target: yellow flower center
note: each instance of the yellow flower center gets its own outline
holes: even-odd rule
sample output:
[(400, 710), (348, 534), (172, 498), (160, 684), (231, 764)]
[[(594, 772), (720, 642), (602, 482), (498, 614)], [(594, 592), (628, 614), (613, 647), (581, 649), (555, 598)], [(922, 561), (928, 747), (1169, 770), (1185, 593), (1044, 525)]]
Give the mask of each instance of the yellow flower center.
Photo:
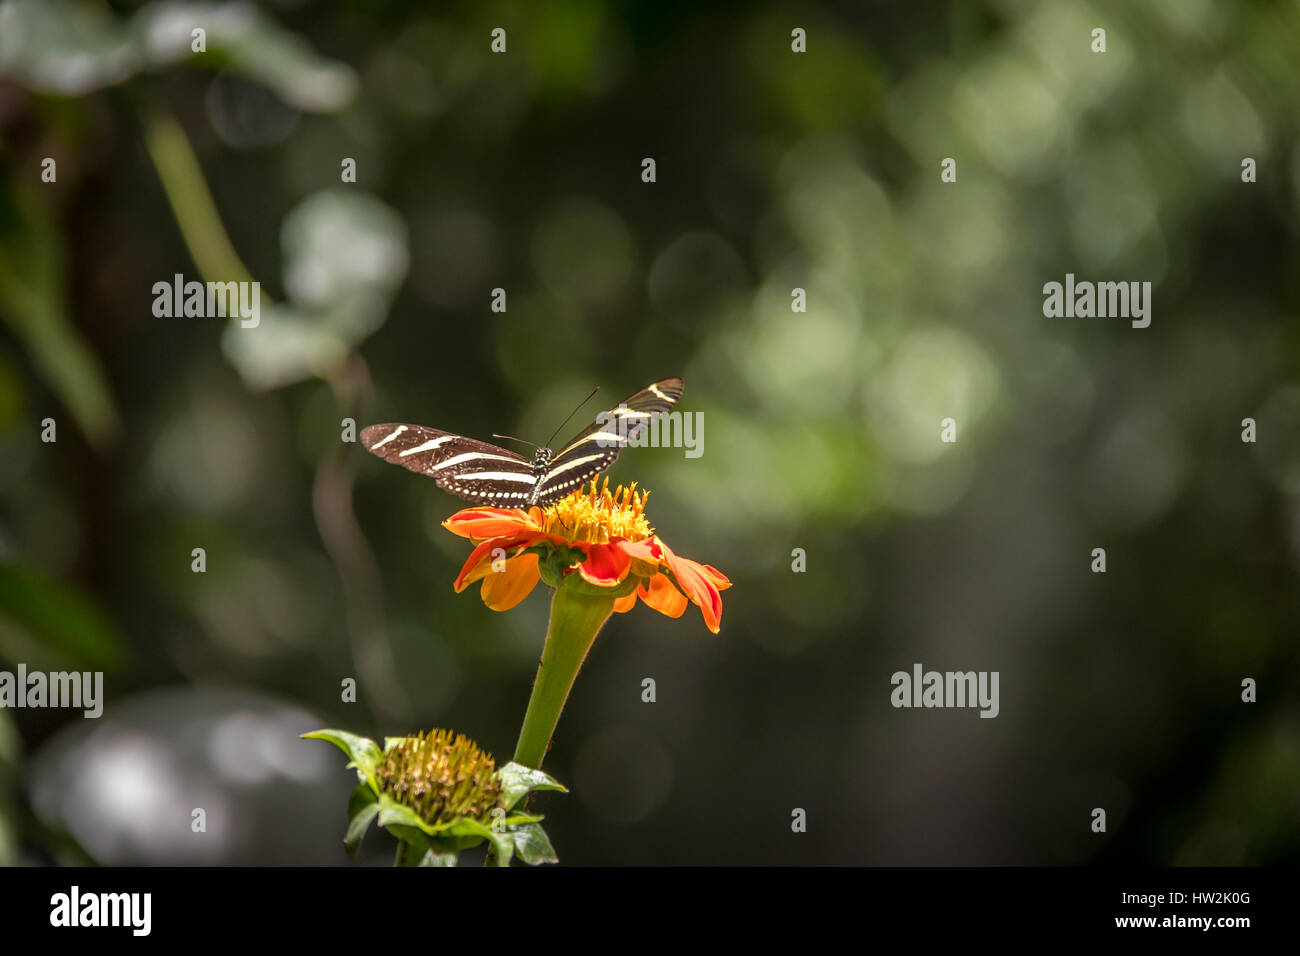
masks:
[(654, 531), (643, 513), (649, 491), (636, 492), (634, 483), (625, 489), (621, 484), (612, 493), (609, 489), (609, 479), (605, 478), (603, 487), (597, 490), (597, 479), (593, 478), (589, 489), (581, 488), (566, 497), (542, 509), (542, 528), (546, 533), (562, 537), (572, 542), (607, 543), (615, 537), (639, 542), (650, 537)]

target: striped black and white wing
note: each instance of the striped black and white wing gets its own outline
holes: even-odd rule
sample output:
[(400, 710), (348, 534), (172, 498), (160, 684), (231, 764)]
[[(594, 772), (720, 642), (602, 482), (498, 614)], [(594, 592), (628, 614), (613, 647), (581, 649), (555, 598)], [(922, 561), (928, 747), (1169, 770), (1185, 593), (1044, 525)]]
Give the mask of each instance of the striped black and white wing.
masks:
[(474, 503), (504, 507), (527, 507), (537, 482), (531, 462), (507, 449), (452, 433), (417, 425), (389, 423), (369, 426), (361, 431), (361, 441), (369, 451), (388, 462), (399, 465), (413, 472), (432, 477), (442, 489)]
[(681, 378), (671, 378), (656, 382), (626, 399), (568, 442), (559, 450), (538, 482), (532, 503), (544, 505), (563, 497), (611, 466), (624, 446), (639, 438), (654, 420), (669, 410), (683, 394), (684, 384)]

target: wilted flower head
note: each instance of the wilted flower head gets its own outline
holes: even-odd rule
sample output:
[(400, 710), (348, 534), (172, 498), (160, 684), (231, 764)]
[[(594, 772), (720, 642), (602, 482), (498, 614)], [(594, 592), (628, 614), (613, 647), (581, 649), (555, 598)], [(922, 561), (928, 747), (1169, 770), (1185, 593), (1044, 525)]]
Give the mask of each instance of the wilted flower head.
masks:
[(349, 855), (357, 856), (368, 827), (375, 821), (398, 839), (397, 865), (455, 865), (460, 851), (488, 842), (499, 865), (506, 865), (516, 856), (528, 864), (557, 861), (539, 817), (518, 810), (524, 798), (535, 790), (565, 790), (555, 780), (538, 770), (511, 762), (498, 769), (492, 757), (466, 736), (445, 729), (385, 740), (382, 749), (375, 741), (339, 730), (327, 729), (303, 735), (330, 742), (347, 754), (360, 780), (347, 805), (350, 820), (344, 843)]
[(390, 743), (375, 769), (381, 790), (400, 804), (411, 807), (426, 823), (433, 825), (449, 823), (462, 818), (490, 823), (492, 810), (500, 805), (503, 789), (495, 774), (495, 760), (464, 735), (440, 729), (399, 739)]

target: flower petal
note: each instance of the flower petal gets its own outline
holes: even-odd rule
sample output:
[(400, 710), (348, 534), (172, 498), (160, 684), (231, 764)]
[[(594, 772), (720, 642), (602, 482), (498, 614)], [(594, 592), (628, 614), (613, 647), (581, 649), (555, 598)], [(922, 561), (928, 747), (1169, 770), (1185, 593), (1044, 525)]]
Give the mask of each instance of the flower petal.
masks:
[(657, 574), (645, 585), (641, 586), (637, 593), (646, 604), (661, 613), (672, 618), (681, 617), (689, 604), (687, 597), (663, 574)]
[(578, 570), (584, 580), (593, 585), (604, 587), (612, 587), (624, 582), (632, 561), (618, 544), (586, 544), (583, 549), (587, 555), (587, 560), (578, 565)]
[(635, 606), (637, 599), (637, 591), (616, 599), (614, 606), (614, 611), (620, 613), (624, 613), (631, 610)]
[(484, 603), (490, 608), (497, 611), (506, 611), (517, 605), (529, 594), (539, 581), (538, 555), (530, 553), (526, 553), (507, 560), (505, 571), (490, 573), (483, 577), (481, 592)]
[(635, 542), (619, 538), (619, 546), (631, 559), (631, 569), (632, 573), (645, 578), (650, 578), (658, 573), (662, 564), (662, 550), (653, 537), (641, 542)]
[(455, 534), (477, 541), (482, 541), (490, 538), (518, 533), (524, 530), (534, 530), (538, 527), (533, 523), (528, 514), (518, 509), (503, 509), (482, 507), (463, 509), (443, 522), (443, 526)]
[(664, 543), (660, 541), (668, 566), (687, 597), (700, 608), (706, 625), (715, 634), (719, 632), (722, 604), (719, 589), (713, 578), (700, 564), (689, 559), (678, 556)]
[(719, 590), (724, 590), (732, 586), (728, 577), (710, 565), (705, 564), (698, 565), (706, 575), (710, 577)]
[(662, 544), (656, 536), (639, 542), (623, 539), (619, 539), (621, 549), (631, 557), (653, 562), (661, 561), (663, 555)]
[(458, 594), (471, 584), (492, 572), (492, 554), (498, 547), (507, 553), (521, 545), (529, 545), (538, 535), (528, 532), (511, 536), (491, 538), (478, 544), (471, 553), (453, 584), (454, 589)]

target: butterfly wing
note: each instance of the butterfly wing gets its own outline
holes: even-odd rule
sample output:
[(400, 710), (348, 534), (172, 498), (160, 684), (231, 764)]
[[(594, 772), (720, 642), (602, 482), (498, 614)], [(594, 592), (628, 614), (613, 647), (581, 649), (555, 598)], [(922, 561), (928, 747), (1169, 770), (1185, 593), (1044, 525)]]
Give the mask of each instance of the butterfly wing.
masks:
[(533, 503), (544, 505), (563, 497), (612, 465), (622, 448), (642, 435), (652, 422), (670, 409), (683, 394), (684, 384), (681, 378), (670, 378), (653, 383), (626, 399), (566, 443), (556, 455), (537, 485)]
[(474, 503), (502, 507), (527, 507), (537, 481), (531, 461), (507, 449), (452, 433), (417, 425), (386, 423), (366, 427), (361, 433), (361, 442), (372, 453), (388, 462), (399, 465), (413, 472), (432, 477), (442, 489)]

